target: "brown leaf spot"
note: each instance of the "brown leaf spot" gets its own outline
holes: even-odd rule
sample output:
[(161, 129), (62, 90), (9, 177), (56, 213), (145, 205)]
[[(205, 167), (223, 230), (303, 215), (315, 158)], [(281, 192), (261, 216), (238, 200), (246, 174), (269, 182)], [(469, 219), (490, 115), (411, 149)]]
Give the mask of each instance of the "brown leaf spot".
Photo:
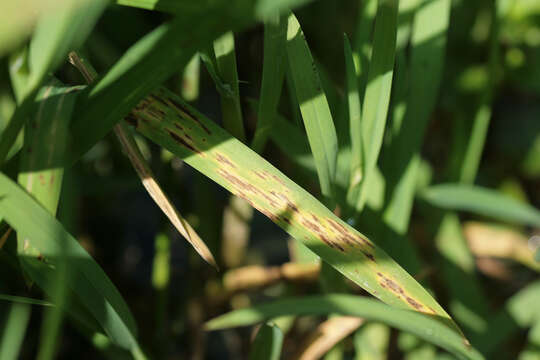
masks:
[(215, 156), (218, 162), (225, 164), (233, 168), (236, 168), (236, 166), (225, 156), (219, 153), (218, 152)]
[(406, 299), (408, 303), (416, 309), (420, 311), (423, 307), (422, 305), (412, 298), (408, 296), (407, 295)]
[(182, 105), (172, 98), (168, 98), (169, 101), (181, 112), (182, 112), (187, 115), (188, 118), (193, 121), (197, 123), (207, 134), (211, 134), (211, 131), (195, 116), (193, 114), (188, 108)]
[(125, 121), (130, 125), (136, 128), (137, 128), (138, 124), (138, 121), (136, 117), (131, 113), (129, 113), (129, 114), (125, 116)]
[(303, 225), (315, 232), (320, 233), (321, 233), (320, 227), (318, 225), (311, 221), (306, 219), (303, 219), (302, 222)]
[(363, 255), (369, 259), (370, 261), (375, 262), (376, 262), (376, 261), (373, 255), (366, 252), (362, 251)]
[(262, 179), (262, 180), (266, 180), (266, 179), (262, 174), (257, 171), (253, 170), (252, 172), (258, 177)]
[(201, 152), (192, 145), (190, 144), (180, 136), (177, 134), (169, 130), (167, 130), (170, 136), (178, 143), (187, 148), (193, 152), (200, 154), (198, 155), (203, 155)]

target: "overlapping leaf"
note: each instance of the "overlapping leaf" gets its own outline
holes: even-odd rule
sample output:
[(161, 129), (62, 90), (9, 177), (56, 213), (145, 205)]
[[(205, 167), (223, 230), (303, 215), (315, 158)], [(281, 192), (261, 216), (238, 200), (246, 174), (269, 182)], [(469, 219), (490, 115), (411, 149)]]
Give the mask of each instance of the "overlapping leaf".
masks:
[(255, 153), (166, 89), (160, 89), (139, 104), (132, 114), (139, 120), (135, 125), (138, 131), (182, 158), (189, 164), (236, 195), (243, 198), (298, 240), (303, 242), (313, 251), (343, 274), (377, 297), (391, 305), (434, 315), (447, 322), (455, 331), (459, 332), (448, 316), (432, 297), (408, 274), (385, 253), (364, 236), (341, 220), (312, 196)]

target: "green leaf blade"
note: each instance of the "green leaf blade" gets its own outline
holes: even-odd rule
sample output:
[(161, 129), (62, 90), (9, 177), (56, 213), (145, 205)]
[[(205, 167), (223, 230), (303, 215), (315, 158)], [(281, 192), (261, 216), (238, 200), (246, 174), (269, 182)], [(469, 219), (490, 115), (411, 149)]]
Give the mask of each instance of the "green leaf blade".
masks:
[(332, 116), (327, 99), (324, 93), (316, 66), (298, 21), (294, 15), (290, 14), (288, 19), (287, 40), (287, 50), (289, 65), (306, 130), (311, 149), (314, 156), (322, 192), (328, 203), (335, 197), (333, 188), (336, 171), (337, 153), (337, 136)]
[(206, 322), (206, 327), (209, 331), (234, 327), (252, 325), (270, 318), (288, 315), (319, 315), (336, 314), (362, 317), (368, 320), (379, 321), (399, 329), (410, 332), (451, 352), (462, 359), (483, 359), (482, 355), (469, 345), (464, 342), (462, 337), (448, 328), (436, 317), (424, 314), (389, 307), (375, 300), (357, 296), (350, 295), (330, 294), (332, 295), (312, 296), (279, 300), (271, 303), (259, 305), (250, 308), (233, 311)]
[(421, 197), (433, 205), (446, 209), (469, 211), (481, 215), (496, 218), (505, 221), (509, 221), (534, 226), (540, 226), (540, 211), (531, 206), (504, 195), (496, 191), (481, 187), (462, 184), (440, 184), (428, 188), (421, 193)]
[(234, 194), (241, 197), (313, 251), (343, 274), (375, 296), (393, 306), (437, 315), (451, 322), (450, 318), (431, 296), (407, 273), (382, 250), (349, 225), (341, 220), (315, 198), (284, 175), (265, 160), (166, 89), (159, 89), (136, 109), (134, 114), (137, 119), (136, 127), (137, 131), (179, 156), (190, 165)]
[(135, 322), (126, 304), (116, 288), (100, 267), (79, 244), (50, 213), (33, 199), (21, 188), (14, 183), (4, 174), (0, 174), (0, 213), (4, 218), (18, 233), (23, 238), (31, 239), (33, 245), (44, 257), (53, 261), (61, 254), (65, 254), (66, 260), (70, 269), (69, 286), (80, 298), (90, 313), (92, 313), (114, 342), (123, 348), (131, 349), (138, 346), (135, 339), (136, 329)]

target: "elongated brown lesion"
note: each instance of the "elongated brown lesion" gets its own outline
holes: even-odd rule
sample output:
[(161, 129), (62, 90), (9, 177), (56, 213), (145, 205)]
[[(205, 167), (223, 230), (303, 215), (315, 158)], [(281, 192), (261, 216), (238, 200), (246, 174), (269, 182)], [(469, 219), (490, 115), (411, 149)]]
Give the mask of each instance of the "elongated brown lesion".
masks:
[(194, 146), (187, 141), (181, 136), (169, 130), (167, 130), (167, 131), (172, 139), (179, 144), (193, 152), (194, 152), (200, 155), (204, 154)]

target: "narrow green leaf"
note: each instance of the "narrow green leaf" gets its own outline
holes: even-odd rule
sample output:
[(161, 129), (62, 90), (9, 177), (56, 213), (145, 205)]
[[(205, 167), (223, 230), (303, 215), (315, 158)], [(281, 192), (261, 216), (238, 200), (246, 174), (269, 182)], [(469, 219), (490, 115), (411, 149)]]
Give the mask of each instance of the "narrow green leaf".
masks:
[(330, 204), (334, 197), (333, 184), (336, 172), (337, 146), (337, 136), (327, 99), (324, 93), (316, 66), (298, 21), (294, 15), (290, 14), (288, 18), (287, 41), (287, 50), (289, 66), (306, 130), (312, 153), (315, 159), (321, 190), (326, 202)]
[(372, 45), (371, 41), (373, 32), (373, 25), (377, 10), (377, 0), (367, 0), (362, 2), (359, 8), (359, 14), (353, 40), (353, 56), (358, 63), (358, 72), (357, 77), (359, 93), (361, 101), (364, 99), (364, 95), (372, 52)]
[(29, 91), (39, 86), (49, 71), (53, 70), (64, 61), (69, 51), (80, 46), (93, 28), (99, 17), (108, 4), (108, 0), (87, 0), (81, 1), (69, 0), (53, 11), (44, 13), (39, 20), (30, 43), (29, 56), (29, 60), (30, 76), (28, 84)]
[(25, 122), (32, 106), (38, 90), (47, 74), (55, 69), (66, 57), (68, 51), (81, 45), (92, 29), (95, 23), (108, 4), (108, 0), (84, 1), (69, 0), (54, 8), (54, 11), (46, 11), (41, 14), (29, 46), (28, 63), (29, 73), (21, 98), (24, 99), (13, 116), (8, 127), (2, 134), (0, 141), (0, 164), (3, 163)]
[[(56, 212), (61, 191), (63, 174), (64, 170), (62, 166), (64, 160), (69, 124), (74, 106), (78, 88), (63, 87), (57, 80), (52, 79), (48, 85), (42, 88), (37, 97), (39, 101), (36, 114), (25, 128), (25, 141), (21, 157), (21, 164), (18, 181), (42, 206), (54, 216)], [(58, 253), (56, 259), (55, 280), (49, 295), (57, 307), (44, 311), (44, 320), (42, 324), (42, 333), (37, 359), (46, 360), (54, 357), (58, 335), (63, 315), (62, 310), (67, 297), (67, 283), (68, 271), (63, 253)], [(18, 234), (17, 244), (19, 257), (23, 269), (28, 269), (27, 261), (34, 261), (36, 257), (42, 256), (33, 245), (32, 241)], [(32, 278), (32, 271), (26, 273)], [(60, 238), (60, 243), (65, 240)]]
[(438, 315), (442, 321), (452, 322), (446, 313), (424, 289), (383, 251), (346, 223), (341, 220), (312, 196), (251, 150), (169, 91), (161, 88), (138, 105), (133, 114), (138, 120), (135, 126), (139, 132), (183, 159), (189, 164), (237, 196), (241, 197), (284, 229), (295, 238), (303, 242), (314, 252), (347, 277), (380, 299), (394, 306)]
[[(217, 268), (217, 265), (212, 254), (206, 245), (185, 219), (181, 215), (174, 205), (163, 190), (155, 177), (150, 167), (125, 123), (119, 123), (114, 126), (114, 131), (123, 149), (148, 193), (154, 201), (175, 227), (182, 235), (194, 248), (205, 261)], [(77, 52), (71, 52), (69, 55), (70, 62), (82, 73), (88, 83), (92, 83), (97, 76), (95, 69), (85, 60), (78, 56)]]
[(285, 52), (287, 28), (287, 21), (279, 16), (275, 16), (265, 23), (264, 36), (263, 65), (263, 69), (260, 100), (258, 110), (258, 114), (257, 127), (251, 145), (252, 149), (259, 153), (263, 150), (275, 119), (277, 107), (281, 93), (284, 78), (286, 63), (286, 52)]
[(49, 211), (54, 215), (56, 211), (61, 189), (63, 173), (63, 162), (67, 143), (68, 129), (77, 93), (83, 87), (65, 87), (53, 78), (48, 85), (41, 90), (37, 97), (40, 102), (37, 108), (36, 114), (26, 127), (25, 142), (21, 156), (21, 165), (18, 182), (30, 193)]
[(392, 140), (388, 155), (385, 159), (388, 170), (385, 172), (390, 185), (392, 195), (384, 211), (384, 220), (396, 232), (403, 234), (407, 231), (413, 203), (416, 181), (416, 175), (420, 159), (419, 154), (424, 136), (425, 130), (436, 103), (442, 75), (445, 55), (446, 37), (450, 14), (450, 0), (432, 0), (422, 4), (416, 12), (412, 31), (410, 65), (410, 79), (407, 94), (406, 112), (402, 123)]
[(519, 201), (504, 195), (494, 190), (477, 186), (457, 184), (442, 184), (429, 187), (422, 192), (420, 196), (432, 205), (446, 209), (453, 210), (469, 211), (479, 215), (491, 217), (504, 221), (514, 222), (527, 225), (536, 226), (540, 226), (540, 211), (532, 206)]
[(29, 321), (30, 320), (31, 308), (28, 304), (20, 303), (16, 303), (11, 305), (9, 312), (4, 323), (2, 335), (0, 339), (0, 359), (5, 360), (14, 360), (19, 358), (19, 353), (21, 349)]
[(249, 356), (249, 360), (279, 360), (280, 358), (283, 339), (283, 334), (280, 328), (274, 324), (270, 323), (262, 324), (252, 345)]
[(25, 297), (16, 296), (3, 294), (0, 294), (0, 300), (23, 304), (39, 305), (44, 306), (55, 306), (51, 302)]
[(226, 87), (231, 90), (231, 96), (227, 97), (221, 96), (221, 101), (222, 117), (224, 128), (228, 130), (235, 137), (244, 142), (246, 138), (240, 101), (239, 85), (234, 40), (234, 36), (232, 32), (227, 32), (214, 41), (214, 50), (217, 70), (220, 79)]
[(73, 151), (72, 162), (76, 160), (99, 140), (145, 96), (160, 83), (185, 66), (197, 50), (214, 39), (225, 31), (232, 28), (237, 29), (251, 22), (252, 18), (246, 18), (241, 21), (227, 11), (219, 16), (215, 13), (222, 9), (222, 5), (209, 8), (209, 13), (194, 16), (188, 13), (179, 15), (169, 23), (163, 24), (147, 35), (129, 49), (119, 61), (100, 79), (91, 87), (85, 93), (78, 102), (76, 112), (81, 115), (76, 118), (72, 127), (73, 139)]
[(325, 315), (331, 313), (360, 317), (370, 320), (378, 321), (401, 330), (410, 332), (428, 341), (441, 347), (462, 359), (483, 359), (482, 355), (469, 345), (464, 342), (462, 337), (429, 315), (393, 308), (375, 300), (357, 296), (332, 294), (334, 295), (312, 296), (300, 298), (293, 298), (234, 311), (213, 319), (206, 323), (206, 327), (209, 331), (234, 327), (252, 325), (271, 318), (288, 315)]
[(383, 324), (374, 322), (376, 323), (368, 323), (362, 326), (355, 334), (354, 338), (355, 354), (356, 352), (355, 360), (384, 360), (388, 358), (390, 331), (389, 327)]
[(373, 52), (369, 67), (368, 78), (362, 110), (362, 133), (363, 155), (364, 159), (361, 183), (361, 191), (356, 203), (356, 210), (357, 214), (362, 210), (370, 189), (369, 182), (376, 165), (382, 144), (389, 104), (393, 74), (396, 40), (398, 5), (398, 0), (379, 0), (373, 38)]
[(355, 62), (348, 38), (344, 34), (344, 47), (347, 93), (347, 100), (351, 146), (350, 175), (349, 186), (347, 194), (347, 201), (350, 207), (355, 208), (360, 189), (359, 185), (363, 177), (363, 155), (362, 134), (361, 113), (360, 94), (359, 94), (357, 77), (359, 70), (358, 66)]
[(313, 0), (258, 0), (256, 2), (255, 11), (259, 18), (265, 19), (269, 17), (284, 11), (298, 7), (308, 3)]
[[(54, 264), (56, 257), (64, 252), (70, 271), (69, 288), (78, 295), (86, 308), (92, 314), (115, 343), (120, 346), (128, 349), (139, 348), (135, 339), (136, 329), (135, 323), (127, 306), (118, 291), (100, 267), (70, 234), (66, 232), (60, 223), (44, 208), (33, 199), (21, 188), (4, 175), (0, 173), (0, 214), (17, 232), (20, 236), (31, 241), (32, 246), (38, 250), (48, 264)], [(62, 237), (66, 241), (60, 241)]]
[(200, 65), (200, 57), (197, 52), (191, 59), (186, 66), (184, 70), (181, 82), (181, 92), (182, 96), (185, 100), (190, 102), (194, 101), (198, 98), (199, 94)]
[(193, 15), (201, 15), (217, 7), (228, 15), (236, 13), (239, 18), (249, 16), (253, 13), (258, 20), (266, 20), (270, 17), (293, 8), (303, 5), (313, 0), (223, 0), (219, 1), (213, 0), (202, 0), (195, 2), (191, 0), (116, 0), (117, 4), (142, 8), (150, 10), (155, 10), (164, 11), (177, 14), (186, 13), (190, 13)]

